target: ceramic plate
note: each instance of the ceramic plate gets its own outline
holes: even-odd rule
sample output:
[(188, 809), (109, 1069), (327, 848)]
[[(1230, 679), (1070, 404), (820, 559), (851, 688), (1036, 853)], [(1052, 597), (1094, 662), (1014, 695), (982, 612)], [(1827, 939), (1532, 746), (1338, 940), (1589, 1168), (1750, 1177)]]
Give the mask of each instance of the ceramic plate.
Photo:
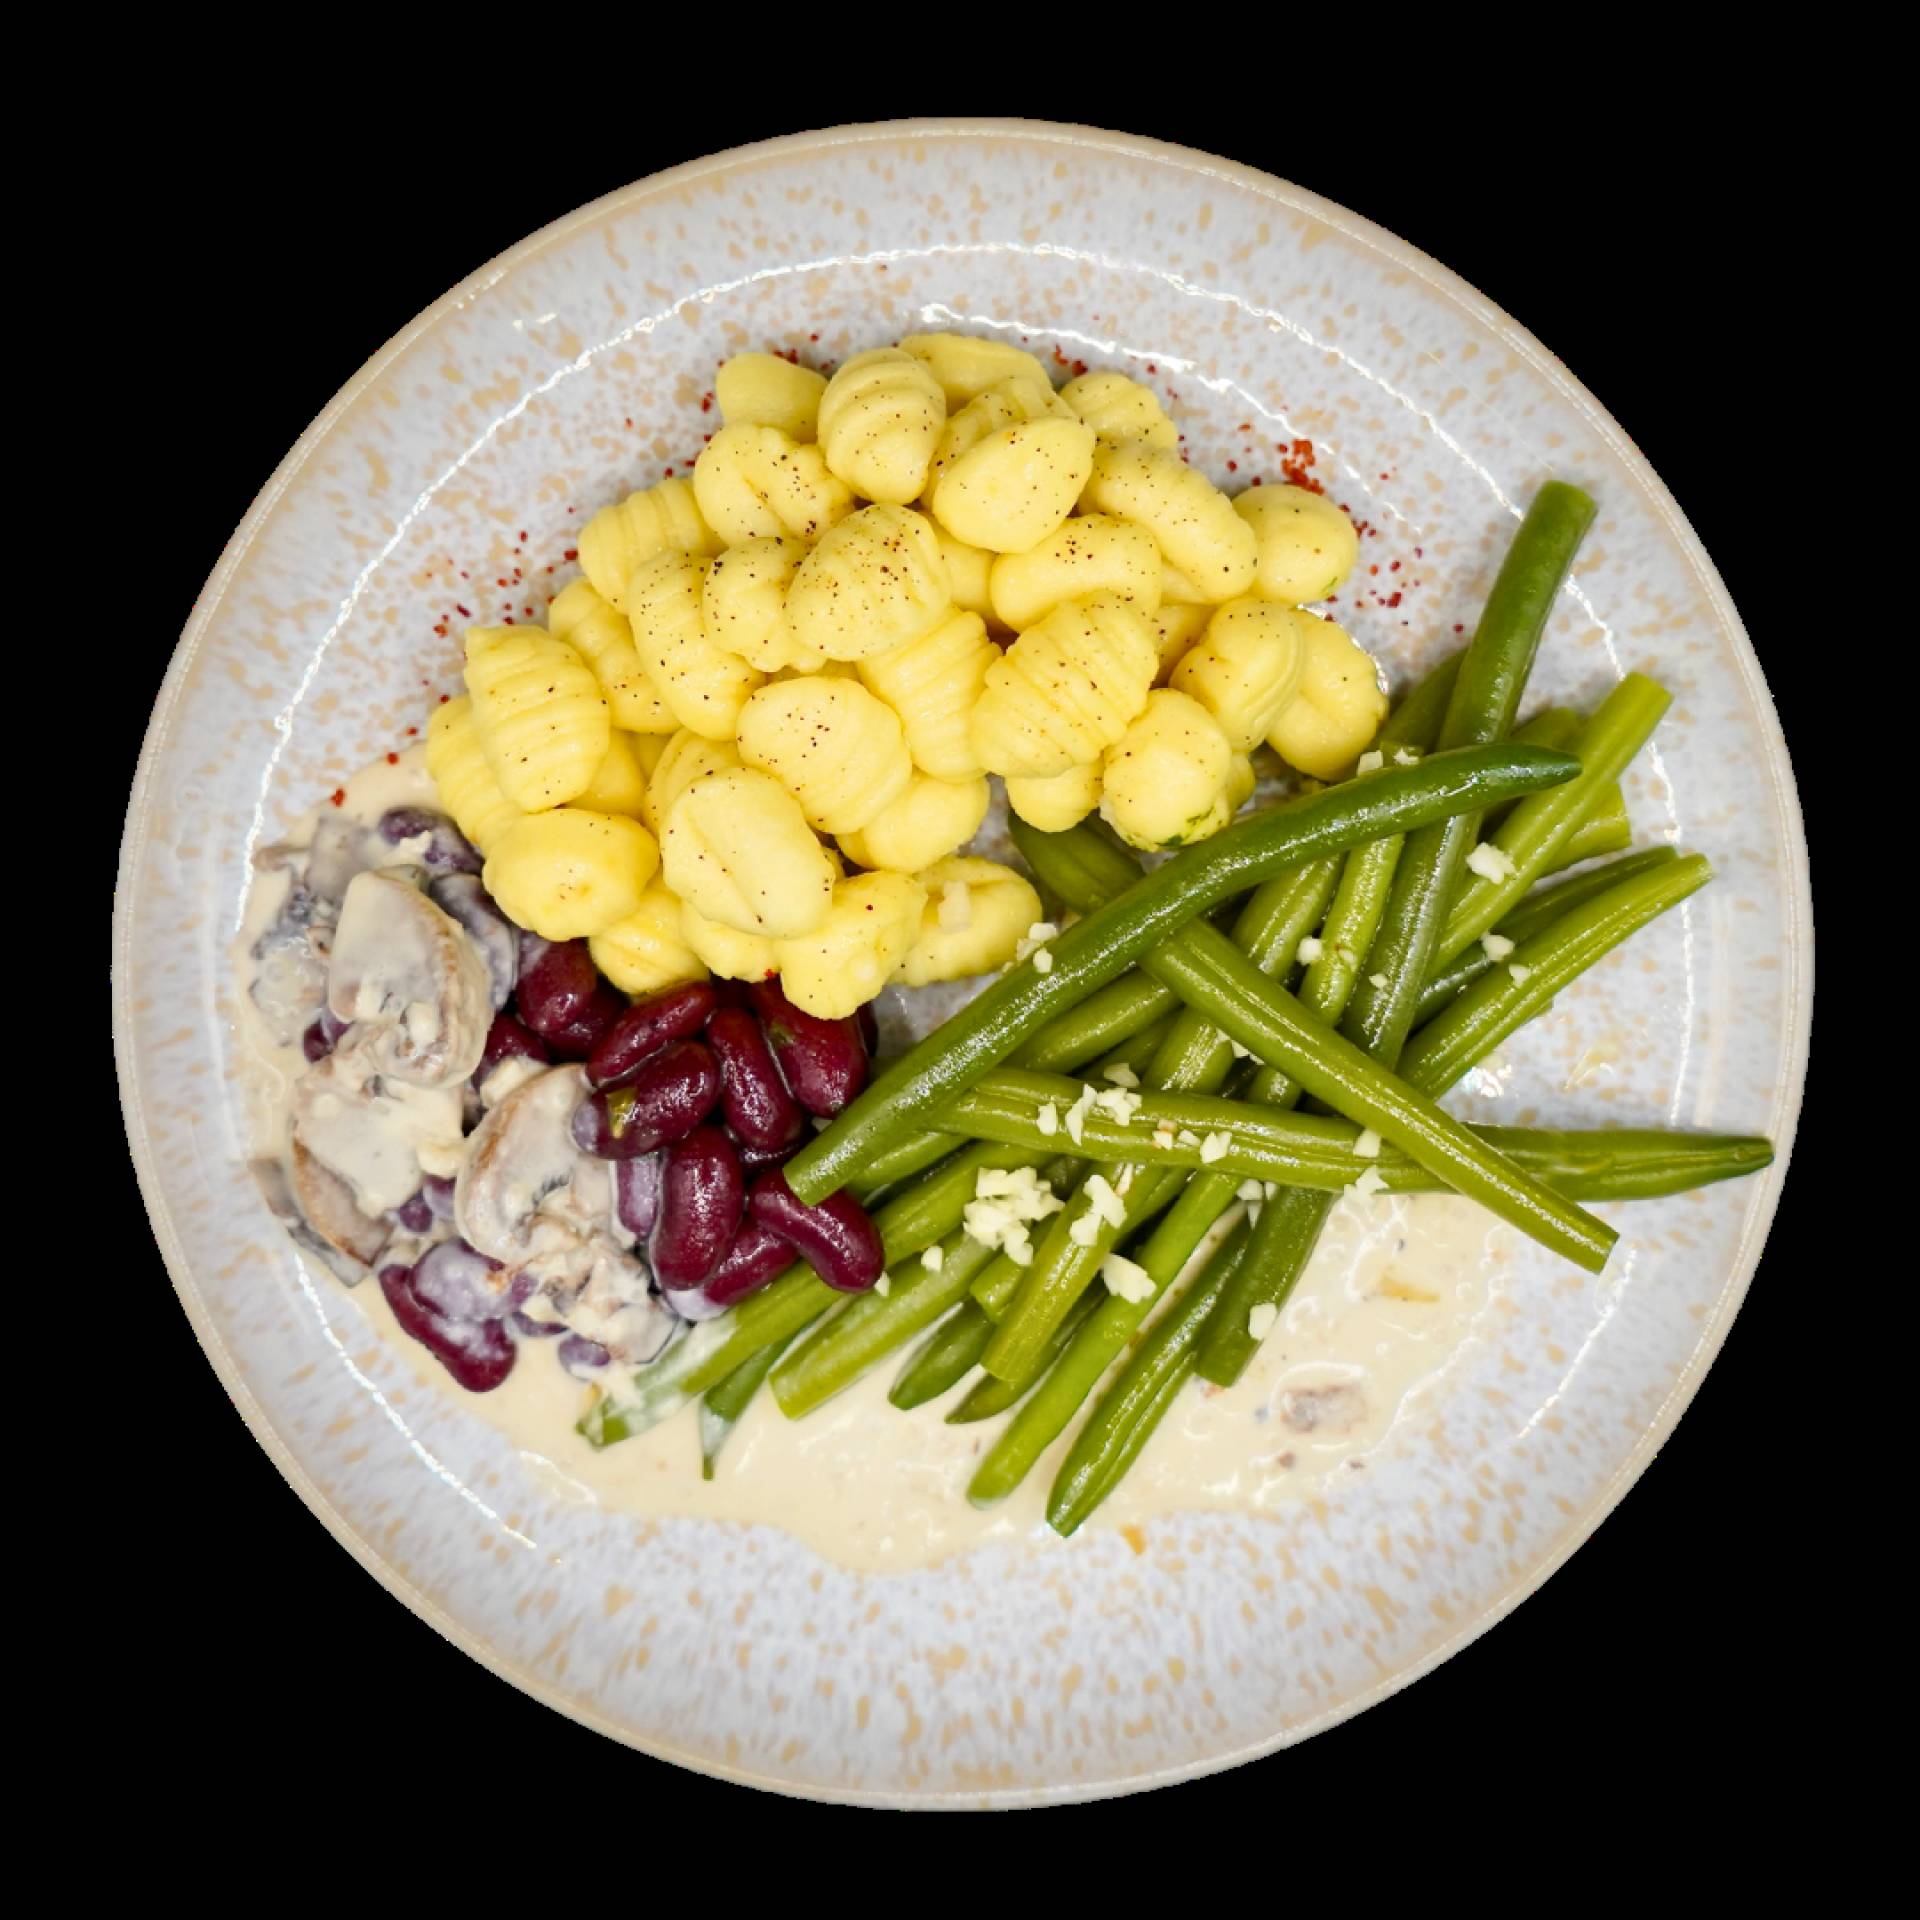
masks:
[[(892, 1804), (1026, 1804), (1188, 1778), (1297, 1740), (1406, 1684), (1516, 1605), (1595, 1528), (1672, 1429), (1740, 1304), (1774, 1207), (1799, 1100), (1811, 1002), (1805, 849), (1779, 725), (1733, 606), (1675, 504), (1615, 424), (1536, 341), (1446, 270), (1348, 212), (1241, 166), (1141, 140), (1037, 123), (862, 127), (777, 141), (676, 169), (575, 213), (473, 275), (369, 361), (288, 455), (222, 557), (173, 657), (132, 792), (115, 923), (116, 1023), (131, 1145), (166, 1265), (222, 1383), (302, 1499), (395, 1596), (497, 1673), (590, 1727), (700, 1770), (809, 1795)], [(1061, 360), (1127, 368), (1159, 387), (1188, 424), (1192, 457), (1223, 482), (1304, 462), (1366, 527), (1362, 571), (1335, 611), (1399, 676), (1472, 622), (1519, 504), (1552, 473), (1584, 483), (1602, 509), (1541, 653), (1546, 691), (1589, 699), (1631, 665), (1669, 682), (1676, 706), (1629, 785), (1639, 834), (1709, 851), (1720, 880), (1607, 963), (1456, 1103), (1474, 1117), (1562, 1116), (1770, 1132), (1783, 1151), (1767, 1177), (1637, 1209), (1605, 1276), (1520, 1259), (1435, 1396), (1330, 1497), (1260, 1520), (1206, 1514), (1030, 1553), (997, 1547), (905, 1575), (843, 1573), (780, 1531), (690, 1520), (641, 1523), (551, 1498), (483, 1418), (418, 1384), (417, 1354), (374, 1341), (343, 1291), (304, 1272), (245, 1170), (229, 952), (253, 851), (421, 719), (424, 689), (454, 680), (461, 609), (486, 622), (518, 604), (595, 506), (692, 458), (716, 360), (770, 344), (822, 358), (936, 327), (1012, 335)]]

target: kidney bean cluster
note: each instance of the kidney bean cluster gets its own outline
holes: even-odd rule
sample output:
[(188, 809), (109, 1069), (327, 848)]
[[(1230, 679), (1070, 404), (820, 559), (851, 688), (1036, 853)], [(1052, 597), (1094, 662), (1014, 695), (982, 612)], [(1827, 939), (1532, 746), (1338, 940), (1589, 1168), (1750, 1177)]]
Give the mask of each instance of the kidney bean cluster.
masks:
[[(575, 1112), (571, 1133), (581, 1150), (615, 1163), (617, 1203), (623, 1224), (644, 1242), (657, 1281), (673, 1309), (689, 1319), (707, 1318), (758, 1289), (798, 1258), (805, 1258), (831, 1286), (854, 1293), (872, 1286), (883, 1268), (880, 1237), (859, 1205), (843, 1193), (814, 1208), (800, 1204), (779, 1169), (804, 1141), (810, 1116), (830, 1117), (862, 1090), (869, 1068), (869, 1039), (859, 1019), (823, 1020), (794, 1008), (773, 980), (757, 984), (701, 981), (627, 1005), (606, 1023), (584, 1060), (593, 1090)], [(545, 1009), (528, 1009), (524, 969), (519, 1003), (533, 1025)]]

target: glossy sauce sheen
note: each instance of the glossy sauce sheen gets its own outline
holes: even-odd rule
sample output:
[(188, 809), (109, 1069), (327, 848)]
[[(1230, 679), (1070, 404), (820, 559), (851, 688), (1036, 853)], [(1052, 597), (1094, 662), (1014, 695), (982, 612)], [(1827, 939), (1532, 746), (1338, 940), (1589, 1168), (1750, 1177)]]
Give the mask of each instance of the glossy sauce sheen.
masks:
[[(1208, 1509), (1267, 1513), (1308, 1498), (1330, 1499), (1376, 1448), (1409, 1444), (1423, 1397), (1444, 1390), (1443, 1373), (1511, 1262), (1511, 1232), (1475, 1205), (1447, 1195), (1342, 1199), (1276, 1330), (1233, 1389), (1188, 1385), (1124, 1482), (1087, 1525), (1137, 1531), (1166, 1514)], [(910, 1570), (988, 1541), (1070, 1552), (1044, 1525), (1046, 1493), (1072, 1436), (1062, 1436), (1012, 1498), (984, 1512), (966, 1502), (965, 1486), (1005, 1421), (950, 1427), (941, 1416), (967, 1392), (905, 1415), (885, 1397), (906, 1356), (891, 1357), (841, 1397), (794, 1423), (762, 1391), (726, 1443), (711, 1482), (701, 1480), (697, 1414), (691, 1407), (646, 1435), (596, 1453), (573, 1430), (592, 1392), (562, 1370), (544, 1343), (527, 1343), (506, 1383), (487, 1395), (468, 1395), (400, 1331), (376, 1286), (348, 1288), (318, 1270), (315, 1283), (339, 1290), (406, 1351), (416, 1373), (510, 1438), (530, 1479), (555, 1499), (649, 1515), (680, 1515), (783, 1527), (832, 1561), (863, 1570)], [(287, 1089), (303, 1065), (298, 1048), (274, 1047), (243, 992), (244, 1039), (256, 1065), (249, 1116), (256, 1151), (275, 1151), (285, 1133)], [(349, 783), (345, 811), (369, 821), (393, 805), (436, 803), (419, 748), (392, 764), (377, 763)], [(245, 979), (248, 947), (276, 910), (285, 881), (267, 874), (256, 884), (233, 963)]]

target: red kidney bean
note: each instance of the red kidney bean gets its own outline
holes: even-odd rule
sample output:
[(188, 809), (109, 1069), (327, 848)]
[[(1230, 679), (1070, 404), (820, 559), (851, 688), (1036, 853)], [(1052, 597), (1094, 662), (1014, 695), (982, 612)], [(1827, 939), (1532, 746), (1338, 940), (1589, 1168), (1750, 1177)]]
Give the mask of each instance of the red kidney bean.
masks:
[(498, 1319), (519, 1303), (511, 1298), (509, 1283), (497, 1277), (501, 1272), (500, 1263), (479, 1253), (463, 1239), (455, 1238), (437, 1243), (423, 1255), (412, 1271), (412, 1288), (416, 1297), (443, 1321), (473, 1321)]
[(542, 1039), (509, 1013), (495, 1014), (489, 1030), (480, 1062), (471, 1079), (476, 1088), (483, 1084), (488, 1076), (503, 1060), (513, 1057), (523, 1057), (540, 1064), (547, 1064), (551, 1059), (549, 1048)]
[(544, 943), (530, 956), (527, 943), (522, 941), (515, 1009), (525, 1024), (567, 1057), (586, 1057), (625, 1007), (625, 1001), (601, 979), (584, 940)]
[(511, 1335), (500, 1320), (452, 1321), (430, 1308), (415, 1292), (411, 1269), (395, 1265), (380, 1268), (378, 1282), (402, 1330), (429, 1349), (461, 1387), (477, 1393), (494, 1389), (509, 1375), (518, 1352)]
[(661, 1175), (659, 1154), (647, 1154), (615, 1164), (615, 1188), (616, 1210), (621, 1223), (642, 1243), (649, 1237), (658, 1215)]
[(402, 807), (388, 810), (379, 820), (378, 832), (391, 845), (425, 834), (432, 837), (420, 857), (425, 866), (437, 872), (479, 873), (483, 864), (481, 855), (445, 815), (424, 808)]
[(749, 992), (785, 1079), (796, 1100), (810, 1113), (830, 1117), (859, 1093), (866, 1081), (868, 1060), (854, 1019), (824, 1020), (793, 1007), (775, 981), (754, 984)]
[(799, 1202), (779, 1168), (764, 1171), (755, 1181), (751, 1198), (751, 1218), (782, 1238), (812, 1265), (822, 1280), (839, 1291), (860, 1292), (871, 1288), (885, 1267), (881, 1237), (862, 1207), (845, 1190), (836, 1192), (814, 1207)]
[(763, 1149), (750, 1146), (736, 1138), (735, 1143), (744, 1171), (749, 1179), (769, 1167), (782, 1166), (800, 1150), (803, 1140), (796, 1140), (776, 1149)]
[(431, 1230), (435, 1217), (424, 1190), (417, 1192), (392, 1212), (401, 1227), (414, 1234), (424, 1234)]
[(672, 1291), (699, 1287), (714, 1273), (729, 1249), (741, 1220), (745, 1204), (744, 1181), (732, 1144), (717, 1126), (700, 1126), (668, 1151), (663, 1164), (659, 1212), (649, 1239), (649, 1260), (662, 1286)]
[(611, 1355), (605, 1347), (587, 1337), (570, 1333), (556, 1350), (556, 1356), (564, 1370), (578, 1378), (588, 1378), (594, 1370), (604, 1368), (610, 1361)]
[(870, 1001), (857, 1008), (855, 1017), (865, 1049), (870, 1059), (879, 1052), (879, 1025), (874, 1003)]
[(616, 1085), (631, 1078), (646, 1062), (675, 1042), (694, 1037), (709, 1020), (720, 1003), (711, 985), (703, 982), (687, 984), (629, 1005), (618, 1016), (588, 1057), (587, 1075), (596, 1087)]
[(327, 1030), (324, 1016), (314, 1020), (304, 1031), (301, 1044), (304, 1057), (309, 1063), (316, 1062), (325, 1057), (332, 1051), (334, 1040)]
[(708, 1299), (723, 1309), (759, 1290), (794, 1263), (794, 1249), (780, 1236), (751, 1218), (744, 1220), (720, 1264), (700, 1289)]
[(708, 1117), (721, 1095), (720, 1069), (708, 1049), (698, 1041), (681, 1041), (644, 1064), (627, 1084), (590, 1093), (573, 1112), (570, 1137), (582, 1151), (603, 1159), (627, 1160), (686, 1137)]
[(563, 1322), (556, 1321), (536, 1320), (517, 1309), (508, 1316), (512, 1326), (523, 1338), (550, 1338), (565, 1334), (569, 1331)]
[(712, 1016), (707, 1029), (707, 1043), (719, 1063), (723, 1104), (728, 1130), (744, 1146), (763, 1151), (778, 1151), (795, 1143), (806, 1127), (806, 1116), (783, 1080), (762, 1026), (752, 1012), (738, 1007), (721, 1009)]

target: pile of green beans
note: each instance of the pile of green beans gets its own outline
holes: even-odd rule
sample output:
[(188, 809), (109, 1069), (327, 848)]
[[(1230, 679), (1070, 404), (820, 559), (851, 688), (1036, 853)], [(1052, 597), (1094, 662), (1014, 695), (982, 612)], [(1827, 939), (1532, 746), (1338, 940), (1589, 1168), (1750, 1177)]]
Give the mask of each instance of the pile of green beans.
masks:
[[(1666, 846), (1634, 852), (1621, 778), (1669, 704), (1664, 688), (1631, 672), (1588, 714), (1551, 706), (1514, 725), (1541, 633), (1595, 509), (1580, 490), (1547, 484), (1523, 516), (1469, 646), (1441, 661), (1398, 702), (1356, 777), (1255, 814), (1150, 871), (1097, 824), (1044, 835), (1015, 820), (1011, 833), (1047, 899), (1075, 920), (900, 1059), (787, 1164), (788, 1183), (807, 1202), (845, 1186), (872, 1207), (888, 1263), (884, 1285), (850, 1299), (800, 1263), (738, 1307), (692, 1331), (622, 1391), (599, 1395), (580, 1427), (594, 1445), (612, 1444), (697, 1401), (704, 1474), (764, 1383), (784, 1415), (801, 1418), (894, 1354), (908, 1353), (888, 1398), (916, 1409), (964, 1388), (948, 1421), (1007, 1420), (976, 1468), (967, 1496), (988, 1505), (1018, 1487), (1096, 1393), (1046, 1500), (1049, 1524), (1071, 1534), (1117, 1486), (1191, 1376), (1231, 1385), (1256, 1351), (1255, 1308), (1285, 1304), (1338, 1191), (1461, 1192), (1589, 1272), (1603, 1265), (1616, 1235), (1582, 1203), (1657, 1198), (1758, 1171), (1773, 1157), (1765, 1139), (1629, 1128), (1553, 1129), (1462, 1125), (1438, 1098), (1601, 958), (1712, 878), (1706, 860)], [(1024, 1261), (971, 1240), (960, 1223), (985, 1168), (1033, 1167), (1063, 1201)], [(1120, 1247), (1148, 1284), (1137, 1300), (1095, 1282)], [(1120, 1222), (1095, 1218), (1088, 1184), (1097, 1172), (1120, 1199)], [(1127, 1087), (1129, 1113), (1086, 1104), (1086, 1091)]]

